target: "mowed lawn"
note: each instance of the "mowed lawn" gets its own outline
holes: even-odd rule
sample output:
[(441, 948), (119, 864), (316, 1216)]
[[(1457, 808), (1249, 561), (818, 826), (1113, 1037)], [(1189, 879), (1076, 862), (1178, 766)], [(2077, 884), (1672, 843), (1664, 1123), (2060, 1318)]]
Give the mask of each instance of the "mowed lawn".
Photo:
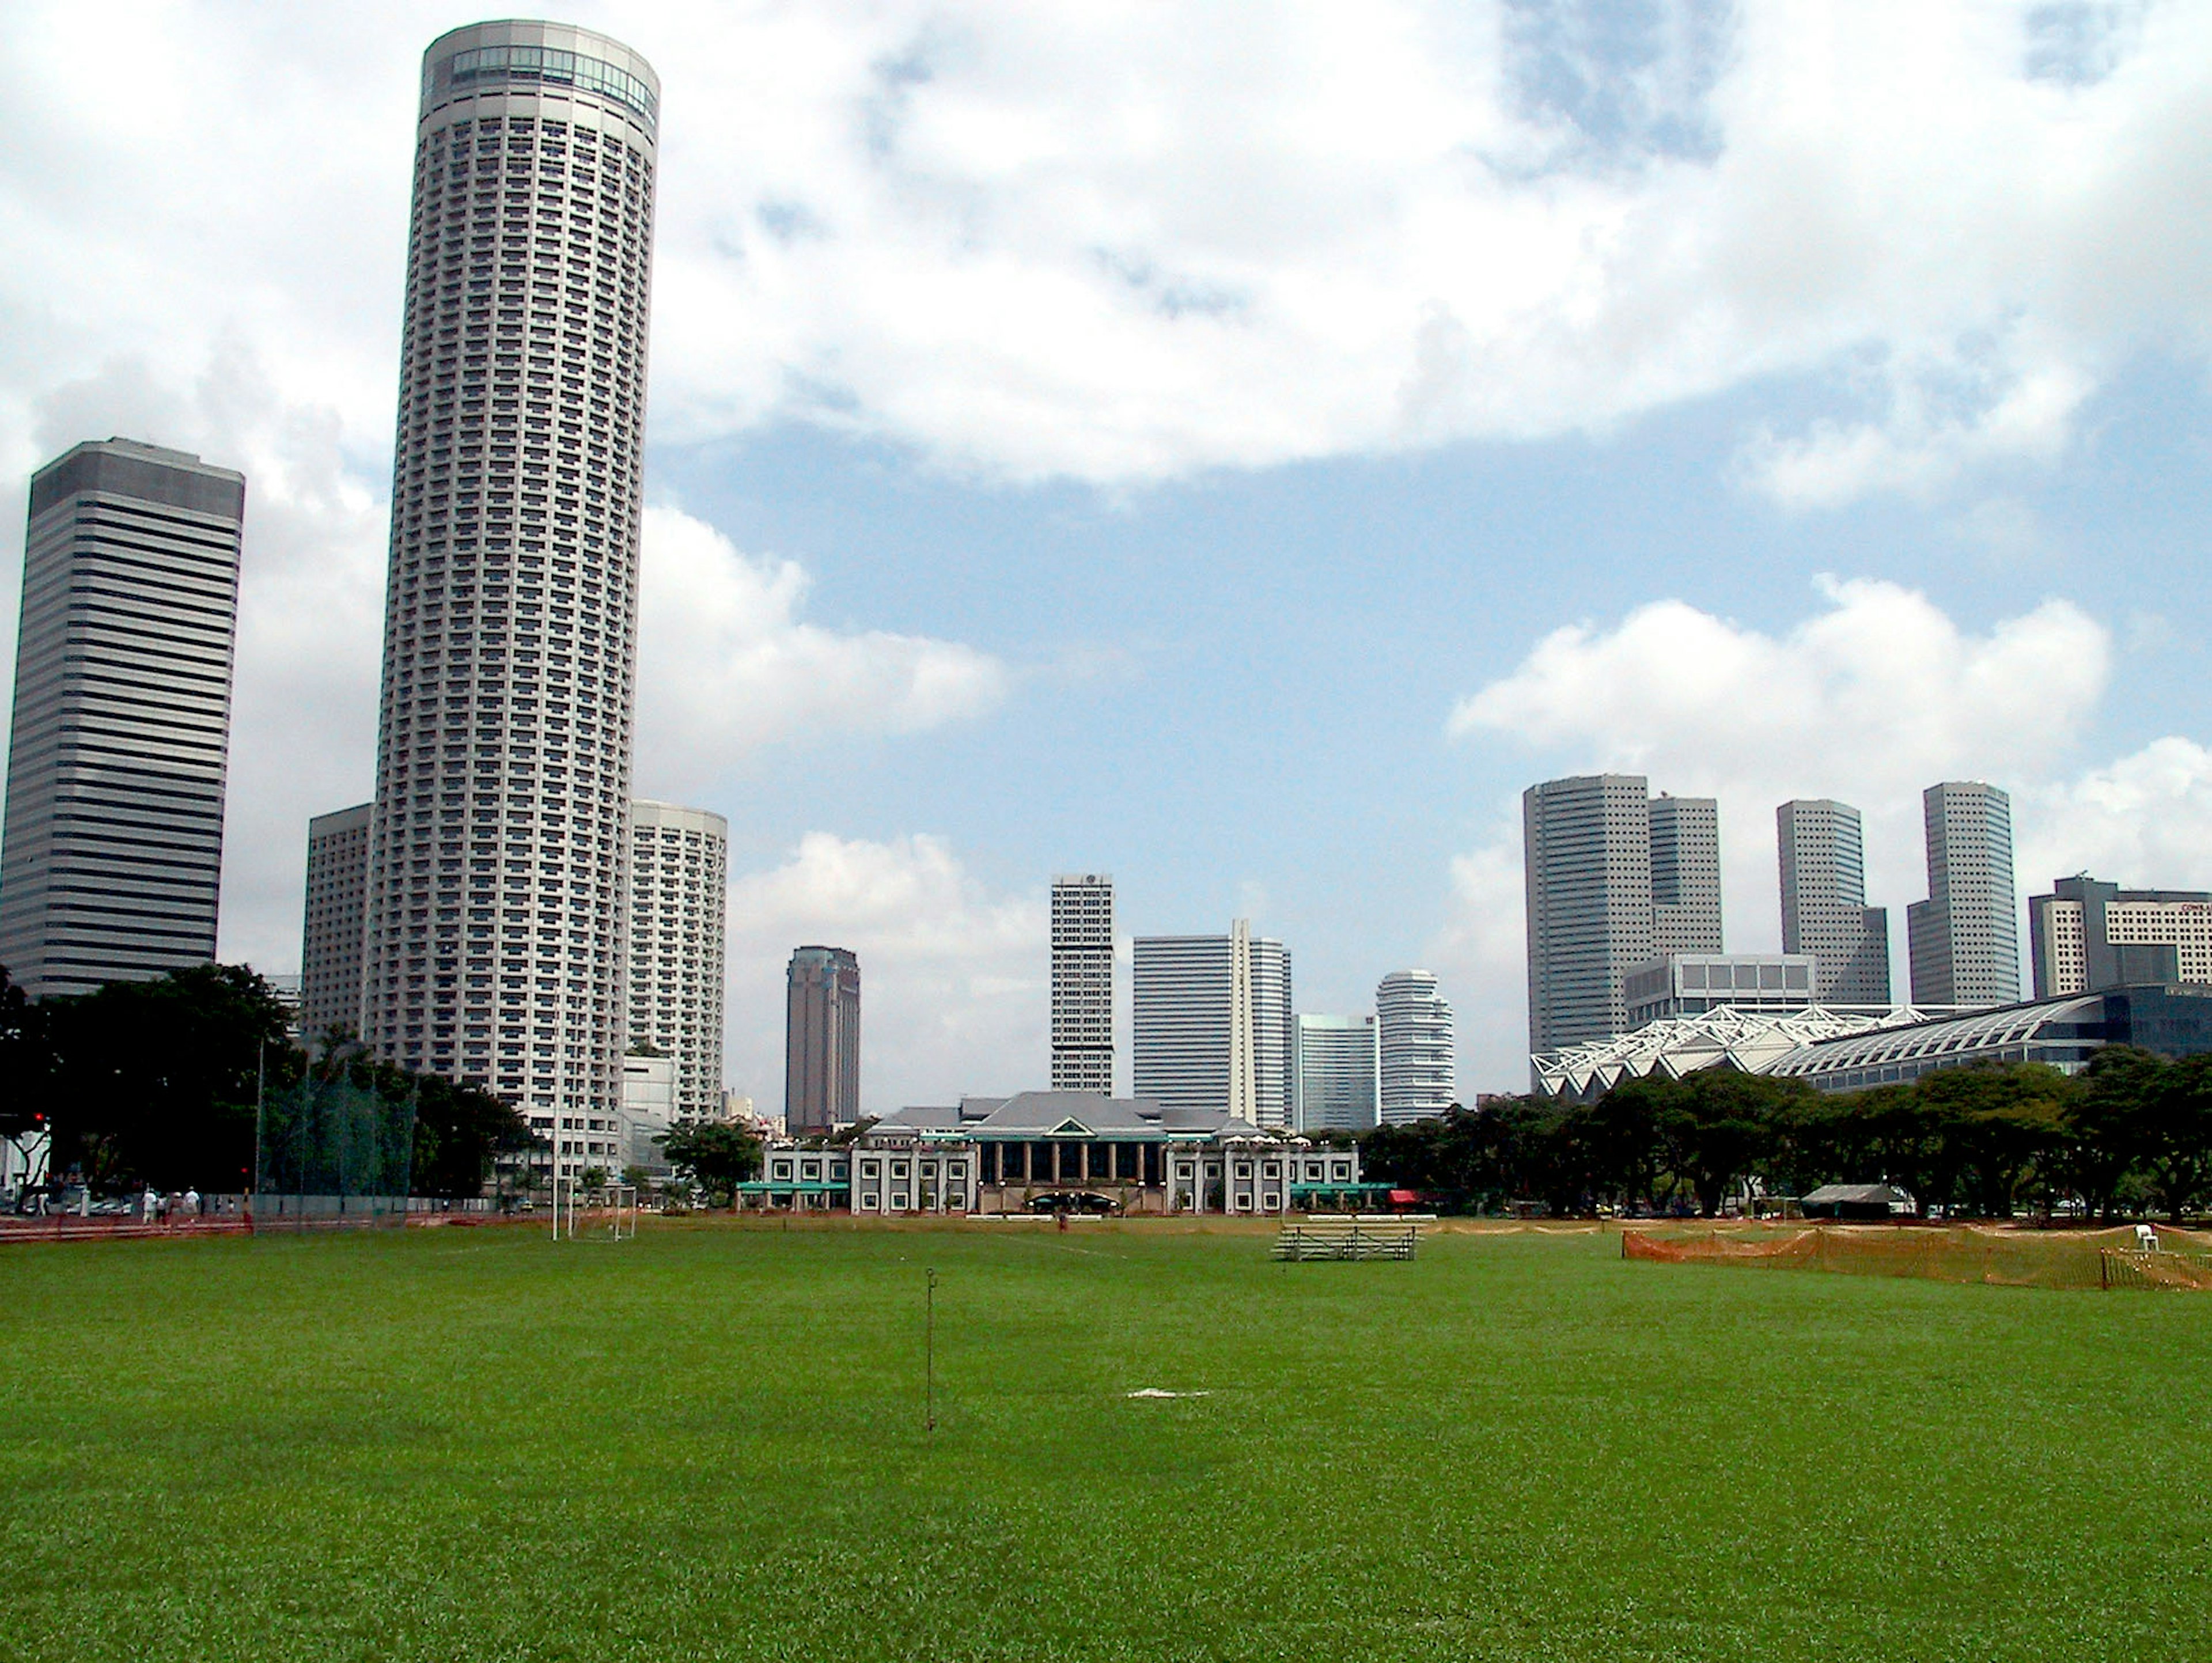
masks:
[[(1275, 1265), (1264, 1235), (1120, 1228), (783, 1230), (650, 1223), (635, 1242), (562, 1245), (515, 1229), (5, 1249), (0, 1403), (0, 1657), (174, 1659), (705, 1658), (2158, 1658), (2201, 1654), (2212, 1641), (2212, 1295), (2063, 1293), (1622, 1261), (1609, 1235), (1431, 1237), (1415, 1264)], [(923, 1429), (924, 1269), (937, 1269), (937, 1430)]]

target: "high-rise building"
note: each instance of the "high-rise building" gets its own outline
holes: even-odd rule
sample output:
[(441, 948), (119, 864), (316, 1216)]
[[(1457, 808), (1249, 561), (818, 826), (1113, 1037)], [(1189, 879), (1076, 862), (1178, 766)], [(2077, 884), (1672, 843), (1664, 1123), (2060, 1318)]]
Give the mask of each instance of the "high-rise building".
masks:
[(1113, 883), (1109, 874), (1055, 876), (1051, 887), (1051, 1040), (1050, 1080), (1052, 1089), (1112, 1093), (1114, 1059), (1112, 997), (1114, 949)]
[(1648, 801), (1654, 941), (1656, 952), (1715, 954), (1722, 950), (1722, 905), (1717, 800), (1708, 798), (1679, 798), (1664, 793)]
[(631, 1049), (647, 1045), (672, 1060), (673, 1114), (681, 1118), (718, 1116), (721, 1108), (727, 877), (727, 821), (720, 814), (639, 798), (631, 804), (627, 1040)]
[(2041, 999), (2132, 986), (2212, 983), (2212, 893), (2199, 891), (2129, 890), (2083, 875), (2056, 880), (2051, 894), (2033, 896), (2028, 902), (2034, 998)]
[(1293, 1128), (1302, 1134), (1324, 1131), (1364, 1132), (1378, 1124), (1380, 1066), (1376, 1017), (1372, 1016), (1345, 1017), (1300, 1014), (1295, 1019)]
[(360, 1017), (369, 837), (373, 805), (365, 804), (309, 820), (303, 923), (301, 1032), (309, 1041), (320, 1041), (339, 1035), (355, 1035)]
[(1380, 1116), (1384, 1124), (1399, 1124), (1443, 1114), (1456, 1099), (1453, 1016), (1450, 1005), (1441, 997), (1436, 976), (1425, 969), (1406, 969), (1386, 975), (1378, 986), (1376, 997), (1379, 1023)]
[(185, 453), (115, 438), (79, 444), (31, 478), (0, 872), (0, 962), (32, 998), (81, 993), (112, 980), (149, 980), (215, 956), (245, 478)]
[(1796, 799), (1777, 807), (1783, 948), (1785, 953), (1813, 955), (1816, 962), (1814, 1002), (1850, 1005), (1885, 1005), (1892, 1002), (1887, 910), (1867, 907), (1863, 825), (1858, 810), (1830, 799)]
[(856, 956), (848, 950), (822, 946), (802, 946), (793, 951), (788, 968), (785, 1117), (787, 1132), (793, 1137), (823, 1135), (860, 1118), (860, 975)]
[(2021, 996), (2009, 798), (2002, 789), (1979, 782), (1951, 781), (1928, 787), (1923, 795), (1929, 898), (1907, 907), (1911, 998), (1915, 1004), (1978, 1006), (2013, 1003)]
[(1626, 1021), (1624, 991), (1626, 974), (1666, 952), (1718, 953), (1722, 949), (1717, 804), (1711, 798), (1650, 798), (1644, 776), (1608, 774), (1567, 778), (1532, 786), (1523, 794), (1529, 1029), (1533, 1052), (1607, 1038), (1621, 1031)]
[(653, 69), (629, 47), (592, 32), (542, 21), (477, 23), (439, 37), (423, 57), (402, 341), (378, 756), (366, 931), (362, 1035), (384, 1059), (486, 1087), (522, 1108), (539, 1132), (586, 1134), (618, 1119), (626, 994), (626, 877), (647, 323), (659, 88)]
[(1284, 1128), (1291, 1123), (1293, 1084), (1291, 954), (1281, 942), (1252, 935), (1241, 920), (1227, 935), (1139, 938), (1133, 944), (1133, 988), (1134, 1095), (1157, 1100), (1170, 1108), (1251, 1113), (1257, 1126)]

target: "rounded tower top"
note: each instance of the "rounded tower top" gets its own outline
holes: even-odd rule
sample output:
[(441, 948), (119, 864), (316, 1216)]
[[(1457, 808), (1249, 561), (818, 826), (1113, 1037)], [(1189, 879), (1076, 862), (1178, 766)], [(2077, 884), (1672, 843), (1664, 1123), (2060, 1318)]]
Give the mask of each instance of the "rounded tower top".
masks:
[(438, 36), (424, 53), (421, 116), (425, 118), (455, 99), (486, 90), (554, 88), (591, 94), (635, 116), (650, 137), (656, 135), (660, 84), (656, 72), (641, 54), (608, 36), (574, 26), (535, 20), (480, 21)]

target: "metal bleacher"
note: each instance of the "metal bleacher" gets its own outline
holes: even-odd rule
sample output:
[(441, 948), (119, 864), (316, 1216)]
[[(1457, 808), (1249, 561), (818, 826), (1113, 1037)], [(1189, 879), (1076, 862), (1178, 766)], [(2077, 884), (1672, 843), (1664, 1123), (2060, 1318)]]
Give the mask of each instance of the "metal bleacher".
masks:
[(1285, 1222), (1274, 1244), (1273, 1257), (1284, 1261), (1394, 1259), (1410, 1260), (1414, 1258), (1422, 1225), (1433, 1220), (1426, 1216), (1343, 1216), (1314, 1215)]

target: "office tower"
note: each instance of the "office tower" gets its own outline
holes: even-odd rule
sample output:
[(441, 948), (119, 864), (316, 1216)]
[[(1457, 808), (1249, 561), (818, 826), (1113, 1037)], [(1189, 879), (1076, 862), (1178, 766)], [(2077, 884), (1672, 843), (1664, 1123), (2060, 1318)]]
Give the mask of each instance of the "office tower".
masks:
[(2130, 986), (2212, 983), (2212, 892), (2126, 889), (2083, 875), (2056, 880), (2051, 894), (2030, 897), (2029, 912), (2034, 997), (2039, 999)]
[(1379, 1115), (1380, 1058), (1376, 1017), (1338, 1017), (1301, 1014), (1295, 1018), (1293, 1129), (1302, 1133), (1330, 1131), (1364, 1132), (1377, 1125)]
[(1523, 792), (1524, 847), (1530, 1045), (1533, 1052), (1611, 1036), (1625, 1025), (1624, 984), (1627, 971), (1653, 958), (1655, 951), (1648, 786), (1643, 775), (1577, 776), (1539, 784)]
[(1663, 793), (1648, 803), (1654, 940), (1656, 952), (1717, 954), (1722, 950), (1722, 907), (1717, 801), (1708, 798), (1677, 798)]
[(1866, 907), (1863, 824), (1858, 810), (1829, 799), (1796, 799), (1776, 809), (1784, 952), (1811, 955), (1816, 961), (1814, 998), (1816, 1003), (1852, 1005), (1887, 1005), (1892, 1001), (1887, 910)]
[(674, 1113), (679, 1119), (720, 1114), (721, 1104), (728, 825), (722, 815), (641, 798), (631, 804), (627, 1040), (633, 1053), (642, 1043), (672, 1059)]
[(0, 874), (0, 962), (31, 998), (82, 993), (112, 980), (149, 980), (215, 956), (245, 478), (184, 453), (113, 438), (79, 444), (31, 478)]
[(1140, 938), (1133, 943), (1133, 1071), (1135, 1096), (1156, 1099), (1169, 1107), (1237, 1112), (1241, 1102), (1261, 1127), (1285, 1127), (1291, 1124), (1293, 1085), (1291, 954), (1280, 942), (1253, 936), (1241, 920), (1228, 935)]
[(363, 1036), (384, 1059), (486, 1087), (521, 1108), (540, 1132), (586, 1132), (618, 1119), (626, 966), (625, 895), (647, 337), (658, 87), (652, 68), (628, 48), (591, 32), (538, 21), (477, 24), (439, 37), (424, 57), (404, 305), (363, 992)]
[(788, 967), (785, 1116), (787, 1132), (793, 1138), (823, 1134), (859, 1120), (860, 980), (856, 956), (845, 949), (805, 945), (794, 950)]
[(1109, 874), (1056, 876), (1051, 887), (1051, 1086), (1054, 1090), (1084, 1090), (1111, 1095), (1113, 1085), (1112, 992), (1114, 947), (1113, 884)]
[(367, 804), (310, 819), (306, 876), (302, 955), (301, 1032), (312, 1044), (340, 1034), (356, 1036), (360, 1014), (370, 826), (373, 805)]
[(1424, 969), (1407, 969), (1385, 975), (1377, 989), (1380, 1067), (1380, 1116), (1384, 1124), (1400, 1124), (1441, 1114), (1457, 1100), (1452, 1007), (1439, 994), (1436, 976)]
[(1929, 787), (1923, 794), (1929, 897), (1907, 907), (1911, 998), (1915, 1004), (1979, 1006), (2015, 1002), (2021, 991), (2009, 798), (2003, 791), (1984, 783), (1952, 781)]

